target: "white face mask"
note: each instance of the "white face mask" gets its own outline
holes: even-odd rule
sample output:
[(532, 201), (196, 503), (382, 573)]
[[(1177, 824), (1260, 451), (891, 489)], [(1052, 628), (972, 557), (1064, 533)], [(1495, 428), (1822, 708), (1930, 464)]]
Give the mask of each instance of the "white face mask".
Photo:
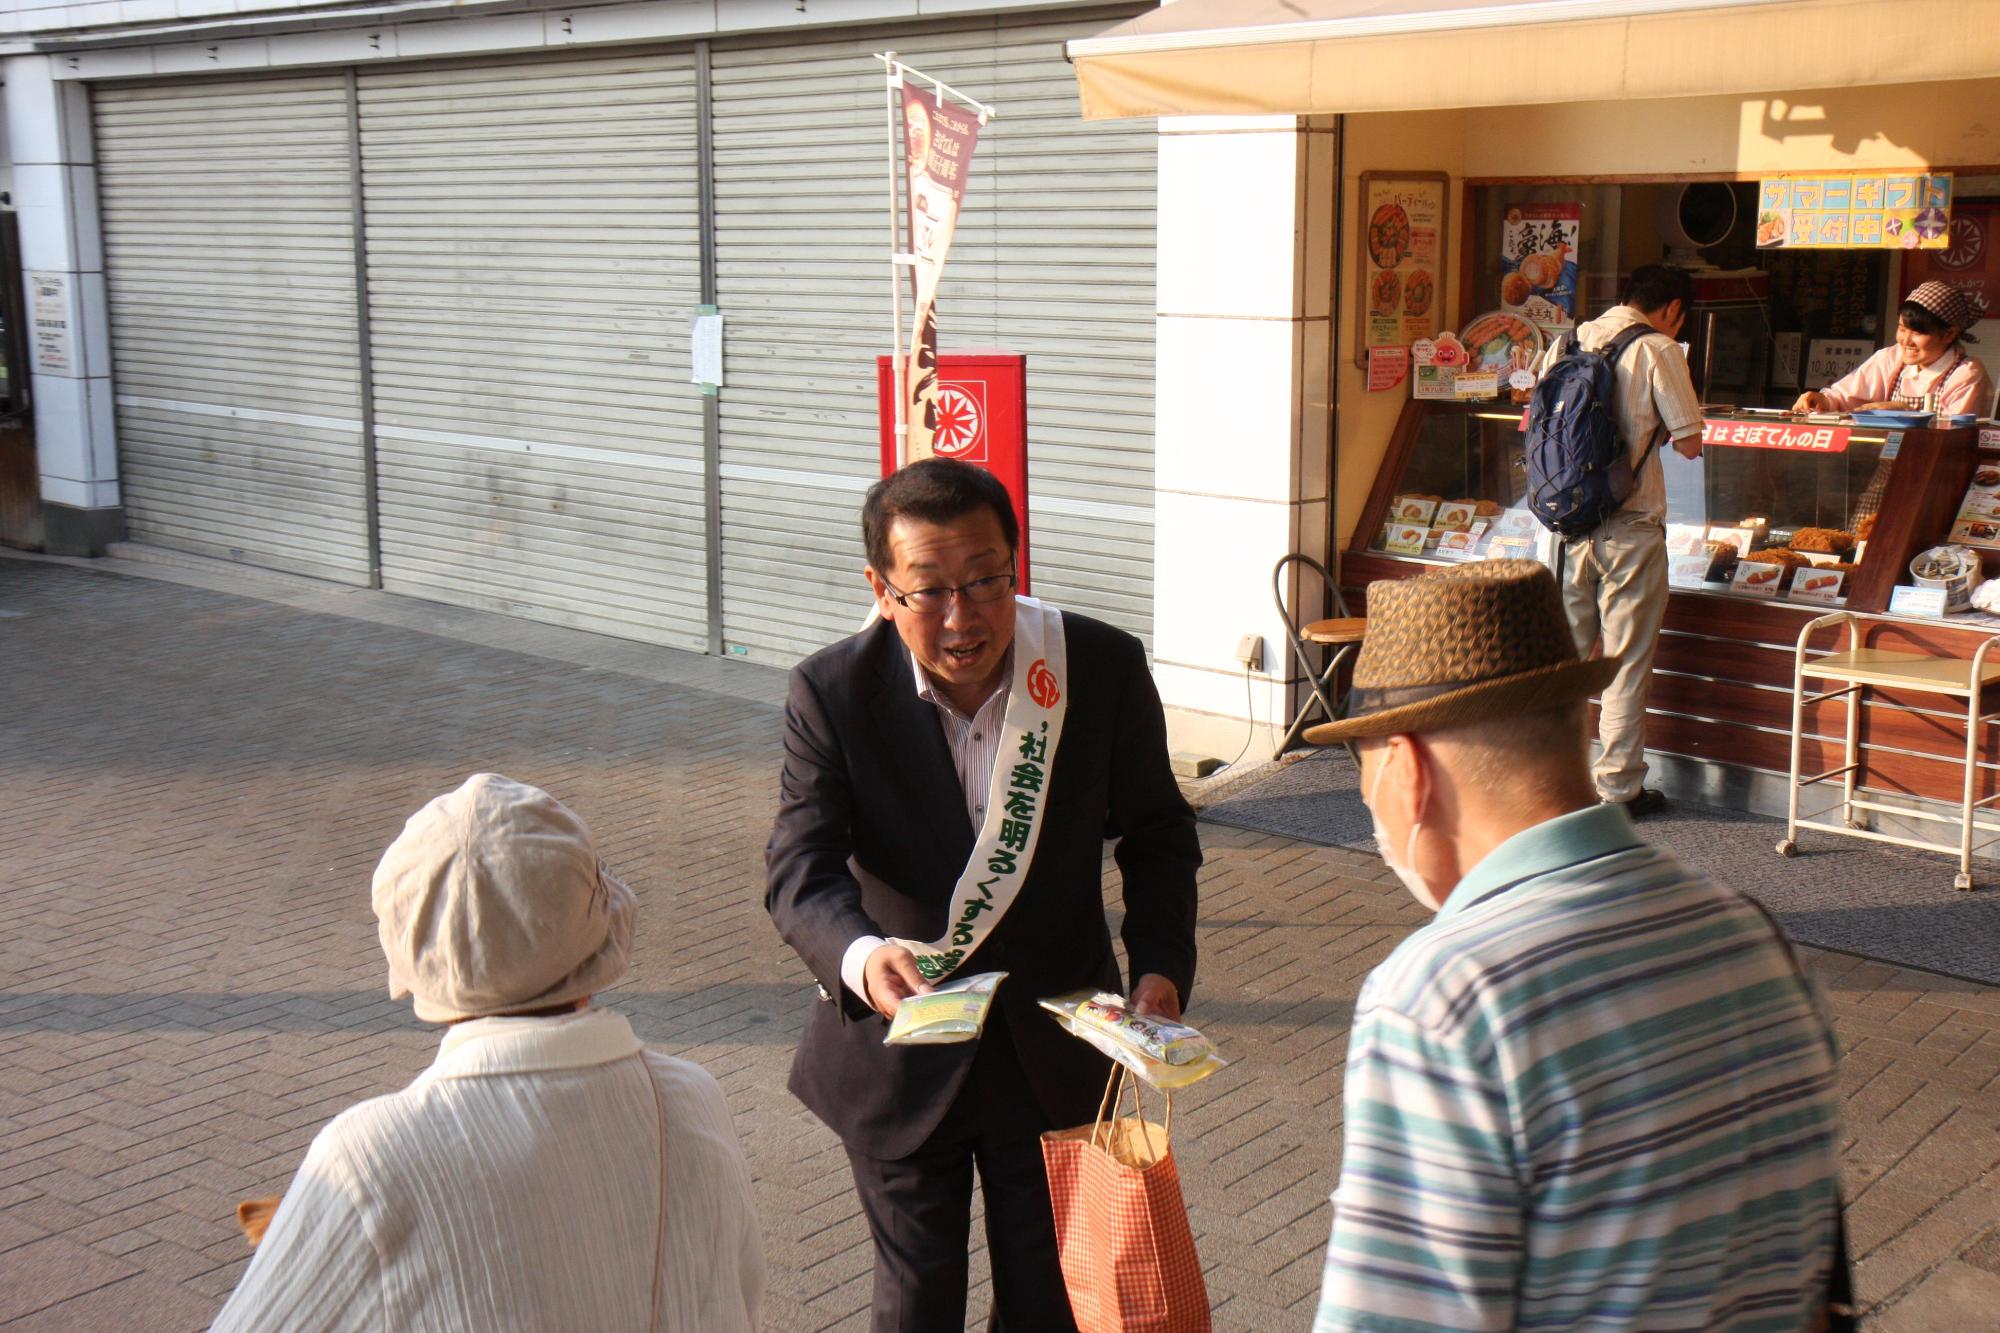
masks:
[(1420, 819), (1411, 826), (1401, 861), (1390, 851), (1385, 829), (1374, 811), (1374, 804), (1387, 764), (1386, 758), (1378, 769), (1365, 804), (1368, 808), (1378, 853), (1386, 864), (1418, 902), (1434, 912), (1440, 910), (1443, 899), (1434, 893), (1412, 866), (1418, 834), (1422, 826)]

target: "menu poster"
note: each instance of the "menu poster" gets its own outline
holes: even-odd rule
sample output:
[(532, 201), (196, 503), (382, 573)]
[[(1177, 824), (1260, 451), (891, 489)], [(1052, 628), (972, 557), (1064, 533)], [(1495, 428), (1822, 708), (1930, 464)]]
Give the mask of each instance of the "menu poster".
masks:
[(1758, 248), (1945, 250), (1952, 219), (1953, 176), (1946, 174), (1881, 173), (1772, 177), (1760, 181), (1756, 239)]
[(1915, 252), (1904, 259), (1902, 284), (1906, 291), (1925, 281), (1941, 281), (1965, 294), (1982, 318), (1993, 318), (2000, 310), (2000, 231), (2000, 204), (1988, 203), (1960, 204), (1952, 213), (1943, 248)]
[(1574, 328), (1578, 277), (1578, 252), (1582, 205), (1576, 202), (1524, 205), (1508, 209), (1502, 224), (1500, 306), (1523, 317), (1548, 332), (1561, 332)]
[(1403, 172), (1368, 172), (1361, 175), (1358, 271), (1362, 286), (1357, 311), (1356, 365), (1367, 366), (1372, 348), (1403, 347), (1428, 336), (1439, 324), (1444, 259), (1447, 254), (1448, 177), (1441, 173)]

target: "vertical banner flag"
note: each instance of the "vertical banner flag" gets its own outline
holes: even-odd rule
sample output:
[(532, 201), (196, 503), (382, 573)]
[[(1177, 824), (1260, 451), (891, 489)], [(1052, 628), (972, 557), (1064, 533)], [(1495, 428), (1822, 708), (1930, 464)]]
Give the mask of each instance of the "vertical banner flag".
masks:
[(979, 130), (977, 115), (941, 103), (939, 98), (905, 81), (903, 87), (904, 146), (907, 171), (910, 249), (915, 258), (915, 309), (904, 378), (909, 462), (932, 456), (939, 423), (939, 384), (935, 306), (942, 268), (954, 235), (968, 171)]

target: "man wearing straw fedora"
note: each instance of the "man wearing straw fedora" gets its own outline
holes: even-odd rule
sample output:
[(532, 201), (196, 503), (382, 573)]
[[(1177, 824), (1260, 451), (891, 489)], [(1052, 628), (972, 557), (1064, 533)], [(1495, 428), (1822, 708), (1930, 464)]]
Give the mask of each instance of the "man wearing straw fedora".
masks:
[(1599, 802), (1589, 770), (1584, 708), (1618, 663), (1578, 658), (1554, 577), (1533, 561), (1489, 561), (1369, 588), (1369, 635), (1355, 666), (1350, 716), (1307, 732), (1313, 742), (1354, 742), (1380, 855), (1416, 900), (1437, 914), (1370, 974), (1357, 1001), (1344, 1080), (1345, 1142), (1317, 1328), (1803, 1328), (1838, 1295), (1836, 1154), (1839, 1102), (1832, 1035), (1776, 924), (1756, 904), (1642, 841), (1623, 807)]

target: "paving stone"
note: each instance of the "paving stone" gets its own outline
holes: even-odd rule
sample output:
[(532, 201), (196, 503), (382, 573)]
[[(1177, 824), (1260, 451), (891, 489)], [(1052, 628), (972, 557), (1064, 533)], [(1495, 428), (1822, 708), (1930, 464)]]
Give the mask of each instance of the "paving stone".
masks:
[[(545, 785), (584, 814), (642, 902), (632, 975), (602, 1001), (630, 1016), (644, 1039), (704, 1063), (722, 1084), (747, 1152), (773, 1264), (767, 1327), (775, 1333), (864, 1326), (872, 1256), (838, 1143), (785, 1092), (785, 1073), (812, 984), (762, 912), (761, 863), (775, 796), (783, 673), (375, 594), (191, 573), (145, 579), (0, 556), (0, 607), (27, 612), (0, 631), (0, 810), (0, 921), (0, 1303), (36, 1328), (145, 1329), (202, 1326), (248, 1263), (232, 1205), (282, 1186), (320, 1125), (355, 1099), (399, 1087), (430, 1063), (438, 1036), (387, 999), (366, 889), (375, 860), (411, 810), (481, 767)], [(1265, 1332), (1310, 1325), (1340, 1152), (1340, 1085), (1352, 1008), (1363, 978), (1425, 915), (1374, 857), (1205, 825), (1201, 980), (1191, 1012), (1238, 1063), (1176, 1099), (1176, 1151), (1220, 1329)], [(1863, 1264), (1862, 1294), (1910, 1329), (2000, 1269), (1990, 1179), (2000, 1107), (2000, 991), (1810, 948), (1801, 952), (1833, 1012), (1843, 1048), (1851, 1231)], [(976, 1227), (969, 1322), (983, 1327), (990, 1294), (982, 1226)], [(1111, 867), (1107, 910), (1123, 912)]]

